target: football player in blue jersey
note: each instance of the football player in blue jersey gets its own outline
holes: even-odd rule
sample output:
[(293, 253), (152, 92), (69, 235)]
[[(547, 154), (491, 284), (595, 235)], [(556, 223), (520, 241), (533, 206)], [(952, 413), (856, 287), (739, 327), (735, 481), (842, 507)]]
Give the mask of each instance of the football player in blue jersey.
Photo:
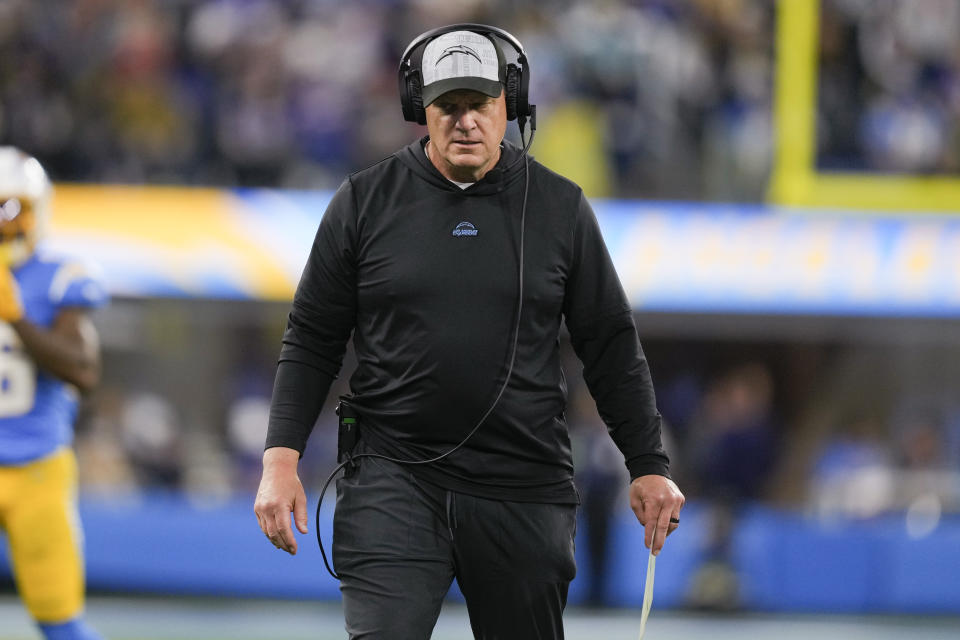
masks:
[(52, 184), (38, 161), (15, 148), (0, 146), (0, 531), (6, 534), (15, 581), (20, 596), (47, 640), (102, 640), (83, 620), (84, 580), (81, 533), (76, 507), (77, 474), (75, 457), (71, 447), (78, 392), (94, 388), (100, 376), (99, 337), (87, 311), (107, 302), (103, 284), (77, 263), (45, 255), (37, 246), (48, 218)]

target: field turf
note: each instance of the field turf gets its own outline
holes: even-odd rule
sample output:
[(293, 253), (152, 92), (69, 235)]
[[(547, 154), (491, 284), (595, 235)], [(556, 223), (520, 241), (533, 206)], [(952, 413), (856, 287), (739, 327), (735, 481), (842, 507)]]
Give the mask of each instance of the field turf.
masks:
[[(88, 618), (110, 640), (340, 640), (345, 637), (339, 604), (292, 601), (240, 600), (225, 599), (95, 596), (88, 601)], [(912, 640), (956, 640), (960, 635), (960, 619), (935, 617), (897, 617), (883, 616), (861, 617), (814, 615), (797, 616), (751, 615), (714, 616), (676, 611), (659, 611), (654, 608), (647, 629), (646, 640), (740, 640), (744, 638), (786, 640), (899, 640), (907, 636)], [(639, 612), (622, 610), (596, 611), (569, 609), (565, 617), (567, 640), (636, 640), (639, 632)], [(10, 593), (0, 594), (0, 640), (41, 640), (19, 603)], [(446, 604), (432, 640), (472, 640), (465, 608), (459, 605)]]

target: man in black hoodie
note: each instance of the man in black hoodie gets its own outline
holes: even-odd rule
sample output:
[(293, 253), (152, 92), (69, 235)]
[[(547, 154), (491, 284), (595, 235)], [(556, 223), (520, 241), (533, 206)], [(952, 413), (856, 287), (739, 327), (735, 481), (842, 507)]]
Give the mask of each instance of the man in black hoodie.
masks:
[(424, 40), (415, 64), (428, 135), (344, 181), (325, 212), (290, 312), (278, 366), (256, 513), (265, 535), (281, 550), (297, 552), (289, 514), (306, 534), (306, 501), (296, 465), (333, 379), (337, 376), (351, 331), (358, 362), (347, 401), (360, 420), (360, 438), (345, 476), (338, 481), (333, 550), (350, 638), (428, 639), (454, 576), (464, 594), (476, 638), (562, 639), (562, 612), (575, 570), (573, 553), (577, 496), (564, 408), (566, 388), (559, 357), (560, 321), (564, 319), (598, 408), (631, 473), (630, 502), (656, 554), (677, 525), (684, 498), (669, 476), (651, 379), (626, 299), (589, 205), (579, 187), (526, 157), (524, 152), (503, 139), (509, 115), (517, 114), (517, 82), (491, 32), (473, 28), (443, 30)]

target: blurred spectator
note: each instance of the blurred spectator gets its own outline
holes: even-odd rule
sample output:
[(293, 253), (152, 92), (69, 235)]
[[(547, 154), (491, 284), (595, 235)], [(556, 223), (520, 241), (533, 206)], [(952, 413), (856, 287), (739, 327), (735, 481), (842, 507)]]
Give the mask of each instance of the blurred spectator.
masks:
[(154, 487), (179, 488), (183, 474), (183, 461), (184, 449), (182, 428), (176, 410), (170, 402), (155, 393), (143, 392), (127, 398), (121, 414), (121, 439), (123, 447), (135, 470), (138, 482), (141, 486)]
[(234, 475), (233, 486), (234, 490), (243, 492), (254, 493), (258, 485), (261, 472), (261, 464), (269, 414), (270, 398), (266, 396), (248, 395), (239, 398), (229, 406), (227, 418), (227, 444), (233, 456)]
[(604, 586), (606, 582), (603, 577), (608, 574), (610, 527), (617, 514), (628, 508), (627, 490), (630, 479), (621, 453), (608, 435), (606, 426), (599, 417), (586, 385), (581, 383), (571, 389), (567, 413), (574, 453), (575, 481), (581, 496), (581, 513), (585, 523), (586, 545), (588, 554), (591, 579), (586, 600), (587, 606), (601, 606), (605, 601)]
[[(949, 431), (939, 413), (935, 411), (915, 410), (896, 426), (893, 440), (897, 444), (898, 458), (897, 496), (893, 508), (907, 510), (908, 534), (929, 533), (936, 525), (942, 512), (960, 512), (960, 467), (957, 460), (955, 447), (951, 447)], [(930, 517), (929, 513), (932, 508), (937, 518)], [(917, 514), (918, 509), (927, 516)]]
[(75, 448), (77, 452), (80, 484), (85, 491), (105, 495), (128, 494), (137, 487), (134, 469), (121, 443), (122, 419), (124, 398), (121, 389), (104, 385), (95, 394), (84, 406), (86, 419), (78, 421), (81, 427), (77, 432)]
[(692, 422), (688, 436), (688, 456), (698, 475), (698, 492), (708, 497), (736, 502), (746, 499), (762, 497), (767, 489), (767, 483), (778, 454), (778, 427), (773, 411), (773, 383), (770, 371), (761, 363), (750, 363), (733, 368), (708, 385), (699, 409)]
[(695, 491), (709, 500), (708, 522), (703, 561), (691, 582), (688, 601), (691, 606), (708, 609), (729, 610), (739, 605), (738, 580), (731, 560), (733, 539), (732, 534), (738, 511), (747, 501), (764, 497), (778, 457), (780, 426), (774, 411), (774, 391), (772, 374), (766, 366), (757, 361), (733, 367), (708, 384), (700, 405), (690, 424), (687, 442), (687, 458), (698, 481)]
[(814, 464), (811, 491), (811, 504), (815, 514), (825, 521), (836, 521), (838, 516), (865, 518), (873, 517), (889, 508), (895, 496), (895, 472), (891, 452), (882, 437), (883, 427), (873, 417), (857, 417), (846, 424), (839, 424), (835, 433), (823, 443), (820, 453)]

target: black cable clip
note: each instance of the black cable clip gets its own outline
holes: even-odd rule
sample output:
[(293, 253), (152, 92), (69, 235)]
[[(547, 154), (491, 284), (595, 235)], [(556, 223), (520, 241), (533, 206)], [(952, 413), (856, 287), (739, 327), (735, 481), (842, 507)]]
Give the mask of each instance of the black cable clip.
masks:
[(351, 469), (356, 465), (352, 458), (352, 453), (359, 439), (359, 416), (353, 408), (345, 401), (341, 399), (338, 404), (336, 411), (338, 418), (338, 448), (337, 463), (346, 462)]

